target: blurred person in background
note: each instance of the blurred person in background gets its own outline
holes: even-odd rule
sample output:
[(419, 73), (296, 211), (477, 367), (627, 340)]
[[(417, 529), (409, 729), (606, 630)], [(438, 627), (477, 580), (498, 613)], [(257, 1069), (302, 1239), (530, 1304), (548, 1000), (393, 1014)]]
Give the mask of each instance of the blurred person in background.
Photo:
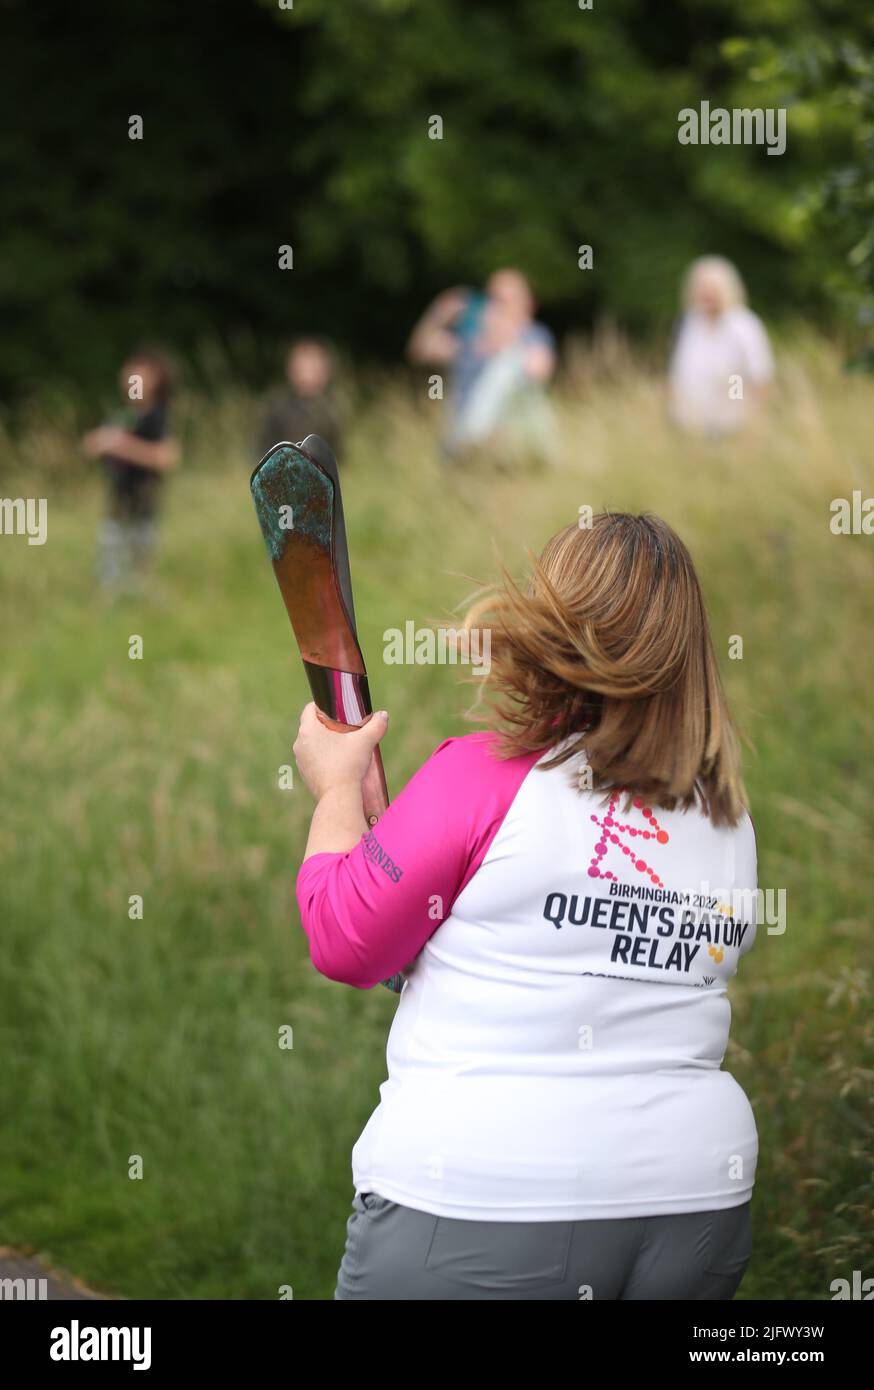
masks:
[(107, 479), (107, 512), (98, 532), (97, 572), (101, 586), (110, 591), (137, 590), (154, 550), (164, 474), (178, 464), (180, 450), (170, 431), (169, 410), (176, 387), (175, 372), (167, 355), (161, 349), (143, 346), (130, 354), (121, 366), (119, 385), (125, 404), (110, 420), (83, 436), (82, 447), (87, 456), (100, 459)]
[(284, 364), (285, 384), (268, 396), (259, 430), (258, 445), (261, 457), (280, 441), (300, 442), (309, 434), (320, 435), (331, 447), (336, 457), (340, 458), (342, 443), (342, 413), (334, 382), (335, 372), (333, 356), (327, 344), (315, 337), (307, 336), (296, 339), (287, 350)]
[(774, 374), (774, 363), (768, 336), (760, 319), (747, 307), (745, 288), (736, 268), (725, 258), (707, 255), (693, 262), (685, 277), (683, 293), (684, 310), (675, 333), (669, 369), (670, 416), (675, 425), (688, 432), (716, 439), (743, 429), (760, 411)]
[(482, 294), (460, 286), (446, 291), (435, 299), (415, 327), (408, 343), (408, 356), (414, 364), (452, 367), (443, 440), (444, 451), (451, 459), (487, 443), (498, 443), (517, 451), (548, 457), (554, 452), (555, 430), (553, 414), (545, 389), (554, 372), (556, 360), (555, 341), (548, 327), (534, 319), (535, 301), (529, 282), (519, 270), (507, 268), (493, 272)]

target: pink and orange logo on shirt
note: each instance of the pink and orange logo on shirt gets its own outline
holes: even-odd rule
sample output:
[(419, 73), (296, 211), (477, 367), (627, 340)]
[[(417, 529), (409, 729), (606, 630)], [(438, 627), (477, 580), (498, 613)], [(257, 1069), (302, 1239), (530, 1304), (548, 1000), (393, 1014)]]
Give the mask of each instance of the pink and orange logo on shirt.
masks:
[(669, 842), (668, 832), (661, 827), (651, 808), (639, 796), (633, 798), (633, 806), (639, 810), (650, 828), (643, 828), (621, 823), (614, 816), (620, 799), (626, 788), (618, 788), (611, 796), (608, 808), (602, 819), (593, 813), (590, 819), (601, 827), (603, 833), (595, 846), (595, 851), (588, 870), (589, 877), (618, 881), (615, 873), (601, 868), (601, 863), (608, 851), (611, 842), (620, 848), (623, 854), (629, 857), (636, 871), (649, 877), (655, 886), (664, 887), (663, 883), (656, 871), (649, 865), (636, 848), (626, 843), (624, 834), (633, 839), (639, 838), (663, 845)]

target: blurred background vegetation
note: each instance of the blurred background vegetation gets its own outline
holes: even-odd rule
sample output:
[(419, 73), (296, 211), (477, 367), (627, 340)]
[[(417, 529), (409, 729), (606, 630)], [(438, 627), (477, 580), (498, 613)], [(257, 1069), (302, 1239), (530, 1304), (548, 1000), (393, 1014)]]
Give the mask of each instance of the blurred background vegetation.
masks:
[[(155, 0), (134, 7), (90, 0), (74, 5), (1, 0), (5, 76), (0, 91), (0, 170), (6, 211), (0, 231), (0, 401), (56, 386), (99, 389), (133, 340), (159, 336), (199, 360), (198, 344), (217, 342), (253, 384), (260, 381), (282, 334), (319, 329), (361, 360), (395, 359), (421, 306), (446, 283), (481, 281), (497, 264), (517, 264), (531, 276), (546, 319), (563, 334), (610, 316), (634, 334), (667, 333), (675, 314), (678, 278), (694, 255), (717, 250), (740, 265), (756, 308), (770, 318), (814, 317), (863, 339), (874, 296), (874, 85), (871, 44), (874, 14), (866, 0), (617, 0), (586, 12), (573, 0), (353, 0), (298, 0), (290, 10), (271, 0), (213, 0), (205, 6)], [(729, 106), (787, 106), (789, 145), (781, 158), (754, 146), (680, 146), (676, 113), (703, 100)], [(577, 246), (594, 247), (594, 271), (578, 270)], [(278, 247), (294, 249), (294, 270), (278, 270)], [(428, 118), (443, 116), (443, 140), (428, 139)], [(130, 115), (143, 116), (143, 140), (128, 139)]]
[[(132, 1297), (274, 1297), (288, 1283), (298, 1298), (331, 1298), (351, 1199), (350, 1149), (377, 1101), (396, 996), (335, 985), (312, 969), (292, 894), (313, 803), (303, 786), (279, 787), (307, 688), (247, 491), (253, 397), (240, 389), (189, 406), (189, 449), (168, 506), (159, 564), (145, 597), (110, 603), (94, 590), (91, 550), (102, 502), (99, 476), (69, 467), (76, 442), (62, 423), (37, 422), (0, 448), (12, 495), (28, 488), (35, 459), (50, 503), (48, 544), (34, 548), (17, 536), (0, 543), (0, 589), (4, 658), (0, 681), (0, 913), (0, 1134), (0, 1243), (32, 1247), (99, 1287)], [(666, 425), (660, 377), (611, 340), (577, 360), (559, 402), (561, 452), (551, 472), (489, 466), (446, 472), (434, 444), (436, 405), (387, 379), (367, 394), (344, 452), (344, 498), (361, 635), (376, 699), (392, 713), (383, 753), (393, 793), (446, 736), (461, 732), (473, 693), (453, 667), (384, 665), (384, 631), (447, 616), (502, 560), (513, 572), (583, 505), (657, 511), (679, 529), (700, 568), (720, 656), (734, 633), (744, 637), (743, 659), (722, 662), (730, 701), (749, 742), (745, 762), (764, 888), (786, 891), (786, 934), (761, 932), (730, 990), (734, 1021), (726, 1064), (749, 1095), (761, 1134), (753, 1210), (754, 1252), (741, 1297), (829, 1299), (831, 1280), (869, 1270), (874, 1234), (874, 1013), (871, 1008), (871, 768), (874, 761), (874, 569), (870, 537), (831, 535), (828, 504), (870, 480), (871, 378), (846, 373), (836, 350), (809, 335), (780, 350), (781, 376), (766, 429), (716, 447), (680, 437)], [(144, 920), (128, 919), (128, 896), (144, 896)], [(128, 660), (129, 634), (143, 636), (143, 660)], [(143, 1181), (128, 1179), (129, 1155), (143, 1156)], [(279, 1050), (279, 1028), (294, 1028), (294, 1049)]]

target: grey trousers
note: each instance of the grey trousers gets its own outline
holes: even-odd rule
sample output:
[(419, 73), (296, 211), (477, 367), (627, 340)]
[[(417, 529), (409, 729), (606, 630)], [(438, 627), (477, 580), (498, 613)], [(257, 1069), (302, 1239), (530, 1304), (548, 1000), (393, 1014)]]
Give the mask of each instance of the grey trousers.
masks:
[(562, 1222), (495, 1222), (438, 1217), (400, 1205), (374, 1193), (355, 1194), (334, 1298), (338, 1300), (695, 1300), (730, 1300), (736, 1293), (751, 1255), (750, 1203), (726, 1209), (661, 1216)]

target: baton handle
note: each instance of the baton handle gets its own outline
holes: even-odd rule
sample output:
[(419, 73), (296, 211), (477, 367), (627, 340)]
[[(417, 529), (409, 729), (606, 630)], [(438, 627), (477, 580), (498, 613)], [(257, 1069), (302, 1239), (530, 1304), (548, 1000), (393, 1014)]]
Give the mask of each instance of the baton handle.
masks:
[[(362, 794), (364, 814), (368, 824), (372, 829), (388, 806), (388, 796), (384, 768), (378, 746), (373, 752), (371, 764), (362, 783)], [(316, 706), (316, 714), (323, 726), (335, 732), (346, 733), (354, 732), (368, 722), (373, 716), (368, 714), (359, 726), (336, 721)]]

